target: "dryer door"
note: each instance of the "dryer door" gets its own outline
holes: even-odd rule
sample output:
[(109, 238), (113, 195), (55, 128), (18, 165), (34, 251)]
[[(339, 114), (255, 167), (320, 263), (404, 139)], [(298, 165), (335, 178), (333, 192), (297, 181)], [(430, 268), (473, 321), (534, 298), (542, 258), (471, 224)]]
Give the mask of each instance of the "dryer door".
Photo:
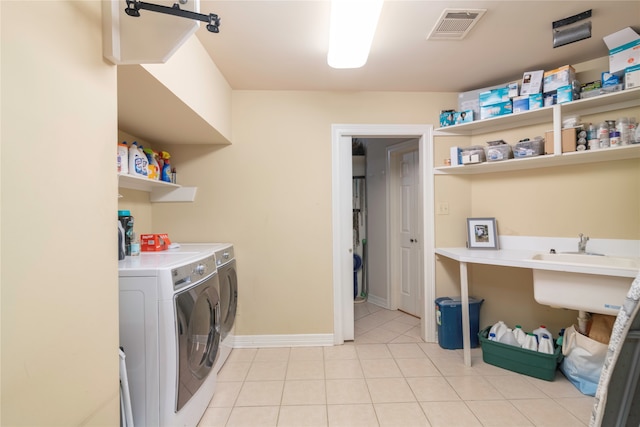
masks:
[(199, 284), (174, 296), (177, 321), (176, 325), (177, 331), (179, 356), (178, 361), (178, 375), (176, 411), (180, 410), (184, 405), (199, 388), (210, 373), (218, 355), (220, 340), (220, 302), (218, 292), (218, 276), (215, 274)]
[(220, 288), (221, 310), (221, 338), (224, 340), (233, 327), (236, 315), (238, 294), (238, 288), (236, 268), (236, 263), (235, 259), (225, 265), (218, 268), (220, 276)]

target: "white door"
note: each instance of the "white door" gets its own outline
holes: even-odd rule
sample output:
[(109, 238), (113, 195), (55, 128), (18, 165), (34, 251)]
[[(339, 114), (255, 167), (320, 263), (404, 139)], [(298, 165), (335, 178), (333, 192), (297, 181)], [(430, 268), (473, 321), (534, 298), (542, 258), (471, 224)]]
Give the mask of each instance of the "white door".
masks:
[(420, 262), (422, 241), (419, 223), (419, 183), (418, 178), (419, 162), (418, 151), (403, 153), (400, 162), (400, 201), (398, 205), (399, 231), (400, 254), (399, 267), (399, 309), (416, 316), (421, 317), (420, 308), (421, 297)]

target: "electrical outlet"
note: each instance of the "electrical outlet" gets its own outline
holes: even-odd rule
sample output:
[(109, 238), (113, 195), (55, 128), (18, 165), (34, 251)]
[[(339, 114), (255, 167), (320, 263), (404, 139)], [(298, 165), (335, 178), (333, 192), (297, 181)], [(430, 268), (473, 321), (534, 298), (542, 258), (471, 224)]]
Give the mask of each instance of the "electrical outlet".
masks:
[(447, 202), (438, 202), (437, 207), (437, 214), (440, 215), (448, 215), (449, 213), (449, 206)]

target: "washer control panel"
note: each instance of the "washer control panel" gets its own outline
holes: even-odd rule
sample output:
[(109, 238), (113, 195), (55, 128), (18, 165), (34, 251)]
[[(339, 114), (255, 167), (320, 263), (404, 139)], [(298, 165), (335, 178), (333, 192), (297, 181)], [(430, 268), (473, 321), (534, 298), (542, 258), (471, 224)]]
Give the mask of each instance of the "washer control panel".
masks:
[(234, 250), (233, 246), (230, 246), (226, 248), (215, 252), (216, 262), (217, 266), (219, 267), (227, 263), (233, 259), (234, 259)]
[(172, 279), (174, 291), (193, 284), (205, 279), (213, 274), (217, 271), (215, 254), (207, 257), (190, 264), (175, 268), (171, 270)]

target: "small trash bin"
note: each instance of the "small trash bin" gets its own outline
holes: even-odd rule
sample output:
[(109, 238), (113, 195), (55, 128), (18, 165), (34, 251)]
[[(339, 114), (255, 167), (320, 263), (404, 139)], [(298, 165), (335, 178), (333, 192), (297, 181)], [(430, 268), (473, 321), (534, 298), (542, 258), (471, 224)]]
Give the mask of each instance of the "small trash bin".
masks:
[[(463, 349), (461, 297), (442, 297), (435, 300), (436, 308), (436, 319), (438, 335), (438, 342), (441, 347), (445, 349)], [(479, 346), (478, 331), (479, 333), (479, 313), (481, 304), (485, 300), (469, 297), (469, 310), (470, 338), (471, 348)]]

